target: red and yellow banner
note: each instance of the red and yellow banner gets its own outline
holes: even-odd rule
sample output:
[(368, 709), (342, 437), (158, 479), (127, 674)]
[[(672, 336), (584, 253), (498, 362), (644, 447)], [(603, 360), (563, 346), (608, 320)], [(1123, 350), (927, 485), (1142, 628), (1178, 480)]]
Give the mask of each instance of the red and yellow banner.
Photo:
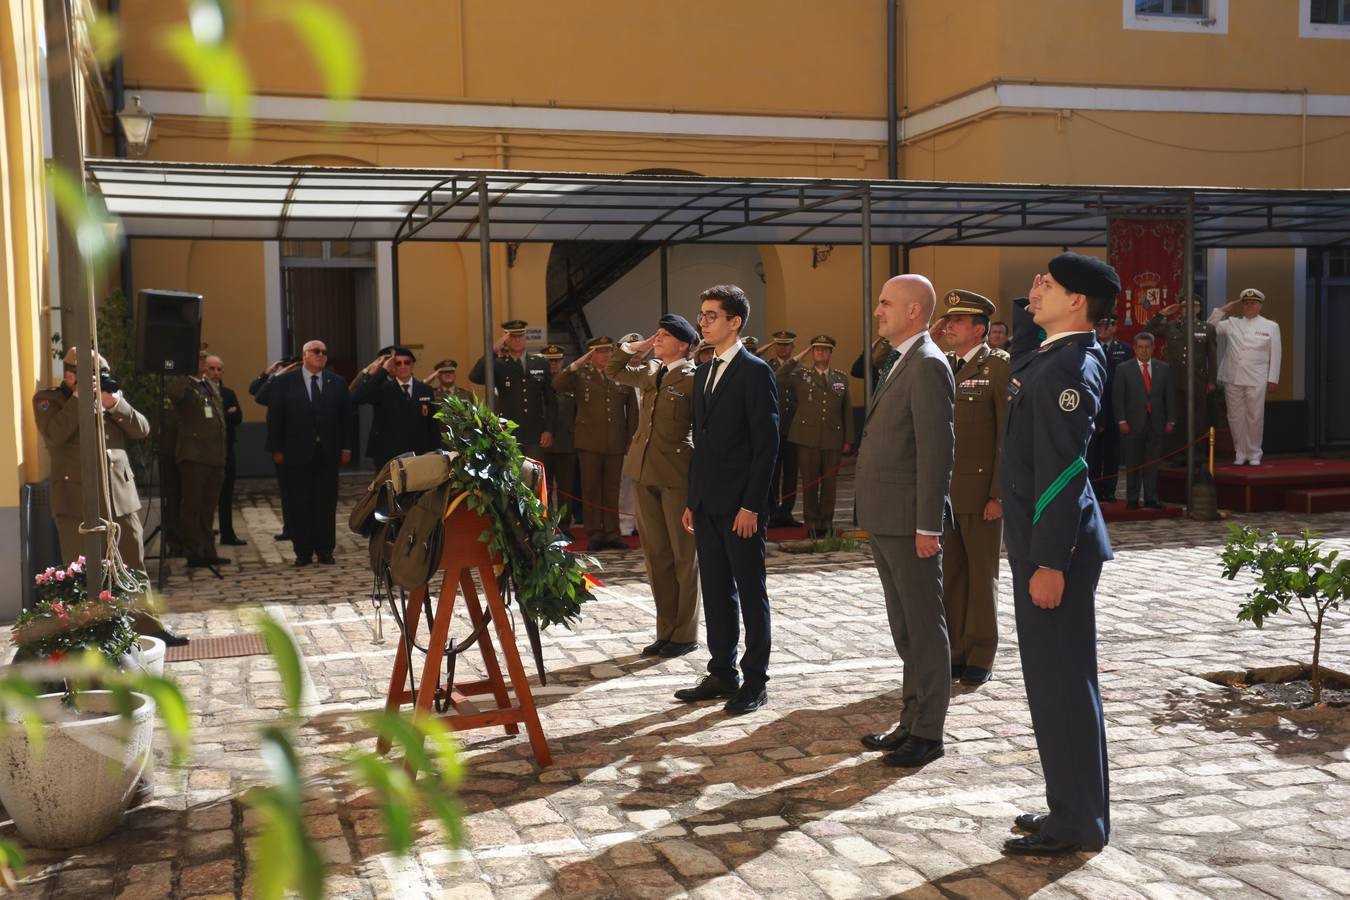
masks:
[(1129, 343), (1137, 332), (1143, 330), (1145, 322), (1164, 307), (1177, 302), (1183, 287), (1185, 246), (1185, 221), (1177, 218), (1111, 216), (1108, 220), (1108, 262), (1115, 268), (1121, 279), (1122, 291), (1117, 299), (1118, 339)]

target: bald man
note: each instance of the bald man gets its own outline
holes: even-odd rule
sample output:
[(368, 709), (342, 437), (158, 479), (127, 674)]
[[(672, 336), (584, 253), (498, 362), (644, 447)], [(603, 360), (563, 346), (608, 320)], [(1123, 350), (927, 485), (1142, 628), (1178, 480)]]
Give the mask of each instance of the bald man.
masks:
[(884, 763), (903, 768), (919, 768), (943, 756), (943, 731), (950, 693), (951, 654), (942, 594), (942, 533), (951, 516), (949, 490), (954, 461), (954, 377), (945, 356), (927, 334), (937, 297), (929, 280), (920, 275), (906, 274), (890, 279), (884, 286), (876, 307), (877, 331), (894, 348), (884, 364), (864, 424), (860, 449), (856, 469), (855, 503), (859, 525), (869, 532), (875, 561), (883, 587), (893, 641), (903, 662), (903, 705), (899, 723), (890, 733), (865, 735), (861, 741), (867, 749), (888, 751)]

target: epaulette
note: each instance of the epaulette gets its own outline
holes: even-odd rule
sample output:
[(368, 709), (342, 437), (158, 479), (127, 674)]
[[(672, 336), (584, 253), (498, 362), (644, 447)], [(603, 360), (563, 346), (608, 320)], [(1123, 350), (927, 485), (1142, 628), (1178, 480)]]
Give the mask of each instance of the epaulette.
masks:
[(999, 348), (990, 348), (988, 356), (1001, 359), (1005, 361), (1010, 361), (1012, 356), (1006, 351)]

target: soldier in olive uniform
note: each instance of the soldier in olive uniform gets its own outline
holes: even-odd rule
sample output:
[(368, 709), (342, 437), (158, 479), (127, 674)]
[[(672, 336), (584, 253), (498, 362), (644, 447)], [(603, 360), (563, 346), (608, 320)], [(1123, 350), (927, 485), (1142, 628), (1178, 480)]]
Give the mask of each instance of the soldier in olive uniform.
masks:
[(933, 337), (945, 336), (951, 349), (946, 353), (955, 379), (954, 425), (955, 459), (950, 494), (954, 522), (948, 522), (944, 539), (943, 596), (950, 641), (953, 678), (973, 687), (989, 681), (998, 641), (996, 611), (1000, 548), (1002, 537), (1002, 491), (998, 470), (1007, 415), (1006, 390), (1010, 366), (1010, 354), (985, 342), (996, 305), (985, 296), (957, 289), (944, 296), (945, 311), (932, 328)]
[[(576, 402), (574, 390), (557, 391), (557, 427), (554, 433), (552, 446), (545, 460), (550, 487), (550, 499), (553, 507), (566, 506), (566, 514), (559, 524), (565, 529), (582, 520), (584, 512), (575, 498), (579, 496), (577, 484), (575, 439)], [(563, 349), (555, 344), (550, 344), (539, 354), (548, 361), (551, 377), (555, 378), (562, 371)]]
[[(822, 334), (812, 338), (808, 348), (782, 365), (779, 371), (780, 389), (793, 394), (794, 415), (787, 437), (795, 450), (801, 477), (805, 523), (811, 538), (825, 537), (832, 527), (835, 506), (837, 478), (841, 456), (852, 451), (854, 425), (849, 395), (848, 375), (829, 365), (836, 342), (831, 336)], [(812, 367), (804, 369), (799, 365), (808, 352), (812, 358)]]
[[(639, 422), (624, 464), (624, 473), (635, 480), (638, 525), (657, 614), (656, 641), (643, 649), (643, 656), (678, 657), (696, 649), (699, 620), (699, 590), (696, 548), (693, 534), (684, 528), (681, 519), (687, 504), (689, 463), (692, 456), (692, 425), (695, 365), (686, 357), (690, 346), (698, 339), (698, 333), (686, 319), (677, 315), (662, 316), (656, 334), (640, 342), (622, 344), (607, 364), (607, 374), (619, 383), (641, 391), (642, 398)], [(659, 361), (637, 370), (627, 368), (631, 358), (651, 349)]]
[(697, 366), (709, 362), (715, 354), (715, 348), (710, 344), (705, 341), (700, 341), (694, 351), (694, 360)]
[[(1190, 414), (1194, 423), (1194, 435), (1197, 439), (1207, 432), (1210, 426), (1209, 404), (1217, 386), (1217, 335), (1215, 326), (1204, 320), (1201, 300), (1197, 297), (1193, 298), (1195, 328), (1193, 337), (1194, 355), (1198, 366), (1192, 367), (1187, 358), (1186, 325), (1183, 301), (1166, 306), (1149, 319), (1144, 329), (1165, 341), (1164, 357), (1171, 369), (1179, 406), (1185, 404), (1187, 377), (1194, 379), (1193, 405)], [(1187, 439), (1184, 419), (1165, 446), (1167, 450), (1183, 445)], [(1184, 467), (1185, 455), (1174, 458)]]
[[(83, 517), (79, 425), (77, 395), (77, 351), (72, 347), (63, 358), (63, 381), (56, 387), (38, 392), (33, 399), (35, 421), (49, 453), (51, 464), (51, 503), (58, 530), (62, 561), (68, 563), (80, 557), (83, 540), (79, 530)], [(145, 571), (142, 523), (139, 514), (141, 504), (126, 447), (129, 441), (145, 439), (151, 433), (147, 417), (132, 407), (120, 391), (113, 393), (103, 391), (100, 396), (110, 505), (118, 531), (118, 549), (121, 559), (131, 570)], [(189, 639), (167, 629), (158, 619), (139, 609), (132, 613), (137, 633), (159, 637), (172, 647), (189, 643)], [(108, 370), (107, 361), (100, 355), (97, 360), (101, 370)]]
[(476, 401), (476, 397), (472, 391), (456, 384), (458, 364), (454, 359), (447, 359), (437, 362), (427, 382), (432, 388), (434, 393), (434, 401), (438, 404), (448, 396), (454, 396), (466, 402), (472, 403)]
[(586, 506), (586, 526), (590, 550), (627, 549), (620, 539), (619, 508), (621, 475), (624, 455), (637, 425), (638, 405), (634, 389), (618, 383), (604, 372), (614, 351), (614, 341), (605, 335), (588, 341), (588, 352), (558, 374), (552, 383), (555, 391), (574, 390), (577, 408), (575, 441), (581, 472), (583, 501)]
[[(526, 353), (524, 336), (529, 326), (524, 320), (511, 320), (503, 323), (503, 336), (493, 347), (493, 375), (496, 394), (494, 408), (498, 414), (516, 423), (517, 429), (514, 434), (525, 456), (543, 462), (552, 443), (557, 421), (556, 397), (548, 364), (541, 356)], [(470, 382), (481, 385), (485, 384), (485, 359), (480, 357), (470, 372)]]
[(798, 463), (795, 446), (787, 437), (795, 415), (796, 394), (785, 386), (782, 375), (784, 366), (792, 361), (797, 335), (793, 331), (781, 330), (772, 333), (773, 340), (757, 354), (765, 358), (778, 380), (780, 437), (779, 453), (771, 488), (772, 509), (769, 525), (776, 527), (796, 527), (802, 524), (794, 519), (792, 514), (796, 503), (798, 476)]
[(175, 378), (167, 385), (166, 394), (173, 404), (173, 418), (177, 427), (174, 456), (179, 473), (182, 494), (179, 516), (180, 535), (190, 568), (224, 564), (231, 561), (218, 555), (213, 532), (213, 522), (224, 478), (226, 455), (226, 424), (221, 397), (213, 382), (203, 376), (204, 368), (195, 376)]

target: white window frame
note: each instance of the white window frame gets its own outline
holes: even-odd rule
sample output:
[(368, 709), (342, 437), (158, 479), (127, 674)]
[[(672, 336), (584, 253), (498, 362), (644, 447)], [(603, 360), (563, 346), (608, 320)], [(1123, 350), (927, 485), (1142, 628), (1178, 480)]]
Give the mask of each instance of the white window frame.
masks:
[[(1145, 30), (1210, 34), (1228, 34), (1229, 0), (1207, 0), (1209, 7), (1209, 18), (1199, 18), (1180, 16), (1140, 14), (1136, 12), (1135, 0), (1122, 0), (1123, 27), (1128, 30)], [(1301, 0), (1304, 4), (1308, 0)]]
[(1311, 0), (1299, 0), (1299, 36), (1303, 38), (1312, 38), (1350, 40), (1350, 23), (1335, 24), (1315, 23), (1311, 22)]

